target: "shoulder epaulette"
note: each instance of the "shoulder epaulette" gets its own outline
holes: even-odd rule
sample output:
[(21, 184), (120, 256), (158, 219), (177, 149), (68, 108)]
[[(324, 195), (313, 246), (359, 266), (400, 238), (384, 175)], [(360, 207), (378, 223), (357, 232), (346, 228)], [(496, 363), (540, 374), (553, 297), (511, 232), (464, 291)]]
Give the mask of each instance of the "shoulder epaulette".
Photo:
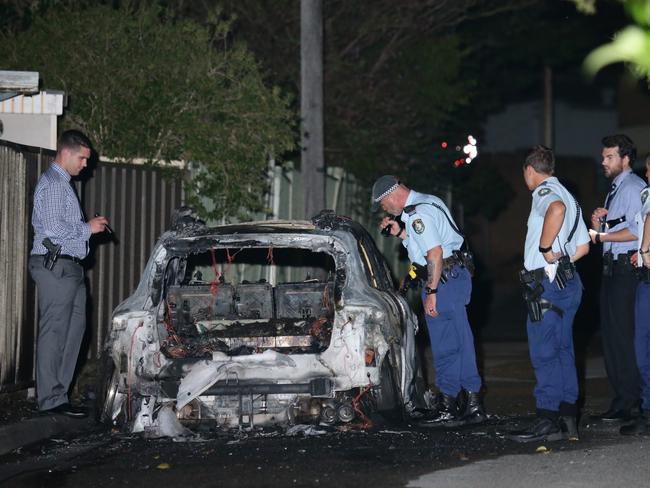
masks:
[(415, 205), (409, 205), (405, 207), (404, 208), (404, 212), (405, 212), (410, 216), (416, 213), (416, 210), (417, 204)]

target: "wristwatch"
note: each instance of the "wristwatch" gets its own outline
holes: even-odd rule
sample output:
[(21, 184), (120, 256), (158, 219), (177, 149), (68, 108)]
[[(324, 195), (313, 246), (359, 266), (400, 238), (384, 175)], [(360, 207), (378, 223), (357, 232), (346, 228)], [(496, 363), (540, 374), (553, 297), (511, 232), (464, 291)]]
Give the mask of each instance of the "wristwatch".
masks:
[(546, 247), (542, 247), (541, 244), (538, 248), (539, 252), (544, 254), (552, 250), (552, 246)]
[(644, 250), (643, 249), (639, 249), (639, 254), (641, 254), (641, 255), (650, 253), (650, 248)]
[(436, 288), (425, 287), (425, 294), (427, 295), (436, 294), (438, 291), (438, 289)]

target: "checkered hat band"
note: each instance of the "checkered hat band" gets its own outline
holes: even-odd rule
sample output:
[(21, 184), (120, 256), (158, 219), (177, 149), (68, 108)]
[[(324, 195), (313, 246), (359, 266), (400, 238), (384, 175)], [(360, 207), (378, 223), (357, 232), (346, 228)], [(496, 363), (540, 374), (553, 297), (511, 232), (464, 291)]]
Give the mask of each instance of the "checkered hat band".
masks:
[(389, 188), (383, 193), (374, 200), (375, 202), (379, 202), (388, 195), (397, 189), (399, 185), (399, 183), (395, 183), (394, 185)]

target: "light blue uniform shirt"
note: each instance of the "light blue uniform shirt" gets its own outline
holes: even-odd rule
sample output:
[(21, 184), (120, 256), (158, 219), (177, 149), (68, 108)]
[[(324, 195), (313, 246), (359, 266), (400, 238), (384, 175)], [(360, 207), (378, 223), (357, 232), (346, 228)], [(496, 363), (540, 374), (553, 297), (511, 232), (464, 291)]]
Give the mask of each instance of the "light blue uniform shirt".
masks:
[(52, 163), (49, 169), (45, 171), (39, 180), (34, 193), (34, 206), (32, 214), (32, 223), (34, 230), (34, 241), (31, 255), (42, 255), (47, 253), (47, 249), (43, 246), (42, 242), (47, 236), (55, 244), (62, 245), (61, 253), (83, 259), (88, 254), (88, 241), (91, 235), (90, 224), (86, 223), (77, 196), (70, 183), (71, 177), (64, 169), (55, 163)]
[[(644, 227), (647, 215), (650, 211), (650, 187), (646, 187), (641, 191), (640, 198), (642, 205), (642, 209), (636, 214), (635, 221), (638, 231), (637, 251), (641, 248), (643, 236)], [(637, 267), (642, 267), (644, 262), (640, 258), (637, 262)]]
[[(406, 212), (401, 213), (401, 220), (405, 223), (406, 239), (402, 241), (403, 246), (407, 249), (410, 262), (426, 266), (425, 257), (428, 251), (434, 247), (441, 246), (443, 251), (443, 259), (452, 255), (452, 251), (460, 249), (464, 239), (455, 232), (447, 219), (446, 214), (453, 223), (457, 227), (448, 209), (442, 200), (436, 196), (420, 193), (410, 190), (405, 206), (417, 205), (414, 213), (410, 215)], [(434, 202), (443, 209), (442, 211), (429, 203)]]
[[(646, 185), (644, 181), (630, 170), (627, 170), (618, 175), (613, 181), (616, 186), (615, 193), (611, 200), (606, 218), (608, 220), (613, 220), (625, 216), (625, 222), (622, 222), (607, 229), (607, 232), (615, 232), (628, 228), (633, 235), (638, 237), (639, 233), (635, 219), (636, 215), (641, 209), (641, 201), (638, 195)], [(629, 241), (627, 242), (607, 242), (603, 244), (603, 253), (611, 251), (615, 256), (636, 249), (636, 241)]]
[(544, 218), (551, 203), (555, 201), (562, 201), (566, 208), (563, 222), (557, 237), (552, 244), (553, 252), (560, 252), (571, 257), (575, 254), (578, 245), (588, 243), (590, 239), (587, 228), (583, 220), (581, 210), (576, 230), (570, 242), (566, 242), (575, 224), (578, 210), (578, 204), (570, 192), (560, 183), (556, 177), (550, 177), (545, 180), (533, 191), (531, 211), (527, 223), (528, 228), (525, 242), (524, 257), (524, 268), (529, 271), (544, 267), (548, 264), (539, 250), (539, 245), (543, 227)]

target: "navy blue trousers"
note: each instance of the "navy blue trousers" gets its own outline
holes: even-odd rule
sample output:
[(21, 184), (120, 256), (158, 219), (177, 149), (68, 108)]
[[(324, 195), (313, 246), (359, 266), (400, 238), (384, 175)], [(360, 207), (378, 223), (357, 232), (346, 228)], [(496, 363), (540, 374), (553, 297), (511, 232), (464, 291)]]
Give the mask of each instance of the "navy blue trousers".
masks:
[[(437, 296), (437, 304), (438, 318), (425, 314), (433, 356), (433, 361), (436, 374), (436, 384), (439, 390), (447, 395), (456, 396), (462, 388), (468, 391), (477, 392), (481, 389), (481, 380), (477, 368), (473, 336), (467, 315), (466, 307), (470, 300), (472, 286), (470, 273), (465, 269), (455, 266), (451, 271), (446, 284), (439, 284)], [(426, 297), (423, 290), (422, 295), (423, 304)]]
[(635, 307), (635, 346), (636, 358), (640, 376), (642, 406), (644, 410), (650, 410), (650, 284), (646, 283), (640, 283), (637, 289)]
[(581, 301), (583, 288), (580, 278), (576, 271), (574, 278), (568, 282), (564, 290), (559, 290), (556, 284), (550, 282), (546, 277), (542, 283), (544, 290), (542, 297), (564, 311), (562, 318), (554, 310), (546, 310), (541, 321), (533, 322), (528, 317), (527, 326), (530, 358), (535, 372), (536, 382), (534, 393), (537, 408), (552, 411), (559, 411), (561, 402), (574, 404), (578, 397), (578, 386), (573, 341), (573, 321)]

